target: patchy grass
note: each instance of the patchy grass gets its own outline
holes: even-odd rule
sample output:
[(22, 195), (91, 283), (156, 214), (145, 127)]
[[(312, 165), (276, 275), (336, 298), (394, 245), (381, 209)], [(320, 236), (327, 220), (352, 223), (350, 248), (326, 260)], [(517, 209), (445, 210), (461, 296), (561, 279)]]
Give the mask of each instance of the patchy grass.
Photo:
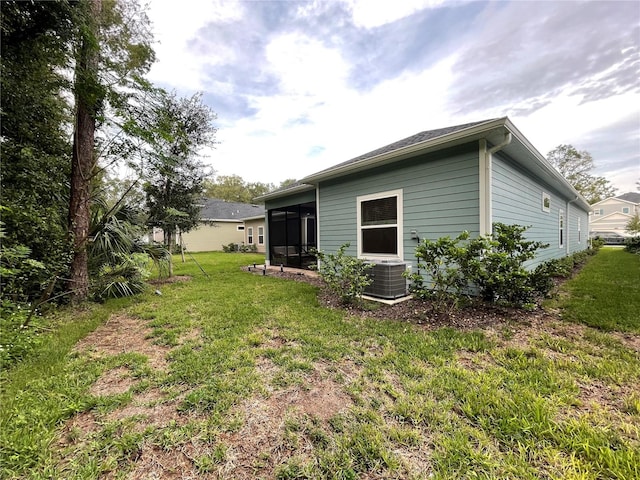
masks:
[(640, 259), (639, 255), (627, 252), (622, 249), (604, 248), (584, 267), (579, 276), (565, 283), (564, 290), (569, 296), (562, 302), (563, 314), (565, 318), (608, 331), (615, 330), (640, 333)]
[(188, 277), (178, 282), (154, 285), (153, 290), (135, 300), (112, 302), (85, 311), (63, 313), (41, 356), (2, 374), (0, 425), (0, 477), (5, 478), (315, 478), (563, 478), (586, 479), (640, 477), (640, 356), (636, 322), (625, 335), (603, 331), (537, 312), (519, 323), (505, 318), (504, 324), (480, 329), (428, 328), (410, 322), (370, 319), (319, 305), (316, 288), (308, 284), (244, 273), (239, 266), (262, 261), (259, 256), (215, 253), (194, 255), (210, 277), (205, 277), (194, 262), (176, 263), (176, 273)]

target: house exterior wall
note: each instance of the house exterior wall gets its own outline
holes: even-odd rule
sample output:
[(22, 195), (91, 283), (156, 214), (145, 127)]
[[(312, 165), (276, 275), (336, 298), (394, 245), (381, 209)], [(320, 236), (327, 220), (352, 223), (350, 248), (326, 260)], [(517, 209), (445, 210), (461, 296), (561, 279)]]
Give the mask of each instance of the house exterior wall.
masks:
[(571, 254), (585, 249), (589, 247), (589, 212), (583, 210), (570, 202), (569, 207), (569, 232), (568, 245), (569, 249), (566, 254)]
[(201, 224), (197, 227), (189, 232), (183, 234), (183, 242), (187, 250), (192, 252), (215, 251), (222, 251), (222, 246), (231, 243), (242, 243), (244, 240), (244, 230), (238, 230), (238, 226), (243, 227), (243, 222), (216, 222), (212, 224)]
[[(590, 232), (615, 232), (624, 234), (626, 230), (626, 226), (629, 221), (636, 213), (640, 213), (640, 205), (630, 202), (615, 198), (608, 198), (593, 205), (590, 217)], [(628, 208), (628, 213), (623, 210)]]
[[(568, 203), (570, 200), (518, 167), (506, 155), (499, 153), (493, 155), (492, 176), (492, 221), (529, 227), (525, 234), (527, 240), (540, 241), (550, 246), (539, 251), (536, 259), (528, 265), (531, 267), (548, 260), (561, 257), (587, 248), (588, 212)], [(562, 245), (560, 241), (560, 212), (563, 212), (564, 226)], [(549, 196), (550, 201), (547, 212), (543, 206), (543, 195)], [(580, 225), (580, 234), (578, 234), (578, 221)]]
[[(251, 220), (245, 220), (244, 223), (245, 228), (244, 231), (244, 241), (245, 245), (256, 245), (257, 251), (261, 253), (265, 253), (266, 249), (266, 238), (265, 219), (253, 219)], [(253, 242), (251, 243), (248, 241), (250, 240), (249, 236), (250, 228), (253, 229)], [(263, 233), (262, 238), (262, 243), (260, 242), (259, 229), (262, 228)]]
[(402, 190), (402, 209), (403, 215), (401, 229), (402, 261), (415, 266), (414, 254), (418, 241), (411, 238), (411, 231), (416, 230), (420, 238), (436, 239), (442, 236), (455, 236), (467, 229), (474, 236), (479, 235), (479, 170), (478, 147), (476, 142), (463, 146), (417, 157), (383, 167), (329, 181), (321, 182), (319, 186), (319, 249), (326, 252), (335, 252), (343, 243), (350, 242), (347, 254), (355, 256), (357, 252), (358, 235), (357, 216), (357, 197), (398, 190)]
[[(630, 202), (615, 198), (608, 198), (592, 205), (592, 211), (595, 217), (600, 216), (605, 216), (616, 212), (625, 213), (622, 208), (627, 208), (630, 210), (626, 213), (633, 216), (636, 213), (640, 213), (640, 205)], [(599, 215), (595, 215), (597, 209)]]
[(633, 216), (616, 212), (602, 217), (595, 217), (591, 214), (590, 221), (590, 226), (589, 231), (594, 233), (595, 236), (599, 232), (612, 232), (622, 234), (626, 234), (626, 226)]

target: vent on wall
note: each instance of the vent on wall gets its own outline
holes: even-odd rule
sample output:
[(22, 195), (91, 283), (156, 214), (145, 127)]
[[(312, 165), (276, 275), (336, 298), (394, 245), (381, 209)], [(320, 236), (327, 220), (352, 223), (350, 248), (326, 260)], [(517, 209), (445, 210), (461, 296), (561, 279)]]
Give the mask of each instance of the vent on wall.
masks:
[(373, 281), (365, 290), (364, 294), (387, 299), (395, 299), (407, 295), (407, 280), (402, 276), (407, 267), (405, 263), (375, 263), (373, 268), (369, 269), (369, 275)]

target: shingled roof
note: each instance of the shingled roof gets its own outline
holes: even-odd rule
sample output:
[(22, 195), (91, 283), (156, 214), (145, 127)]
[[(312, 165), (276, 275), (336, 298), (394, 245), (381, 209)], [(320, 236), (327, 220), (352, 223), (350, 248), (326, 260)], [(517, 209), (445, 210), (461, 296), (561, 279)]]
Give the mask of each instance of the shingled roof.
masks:
[(206, 221), (242, 221), (242, 219), (264, 215), (264, 206), (235, 202), (230, 202), (220, 199), (205, 199), (203, 208), (200, 213), (201, 220)]
[(614, 197), (618, 199), (619, 199), (638, 204), (640, 204), (640, 193), (634, 192), (630, 192)]
[(318, 172), (313, 175), (319, 175), (326, 171), (337, 169), (344, 166), (352, 164), (406, 147), (417, 144), (475, 126), (490, 122), (497, 119), (490, 119), (481, 121), (420, 132), (411, 136), (405, 138), (364, 154), (333, 166)]

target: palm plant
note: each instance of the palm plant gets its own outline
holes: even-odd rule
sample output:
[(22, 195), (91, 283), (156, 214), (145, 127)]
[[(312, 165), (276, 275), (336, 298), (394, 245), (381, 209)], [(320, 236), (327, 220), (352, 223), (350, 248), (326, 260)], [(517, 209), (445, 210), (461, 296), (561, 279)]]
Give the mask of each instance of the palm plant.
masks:
[(90, 239), (88, 246), (90, 275), (91, 273), (93, 296), (99, 300), (133, 295), (144, 291), (145, 281), (149, 275), (149, 265), (152, 261), (159, 266), (166, 262), (169, 256), (168, 251), (160, 246), (146, 243), (142, 239), (145, 233), (144, 229), (136, 221), (137, 212), (130, 207), (120, 202), (110, 209), (102, 199), (96, 199), (94, 203), (95, 207), (92, 213)]

